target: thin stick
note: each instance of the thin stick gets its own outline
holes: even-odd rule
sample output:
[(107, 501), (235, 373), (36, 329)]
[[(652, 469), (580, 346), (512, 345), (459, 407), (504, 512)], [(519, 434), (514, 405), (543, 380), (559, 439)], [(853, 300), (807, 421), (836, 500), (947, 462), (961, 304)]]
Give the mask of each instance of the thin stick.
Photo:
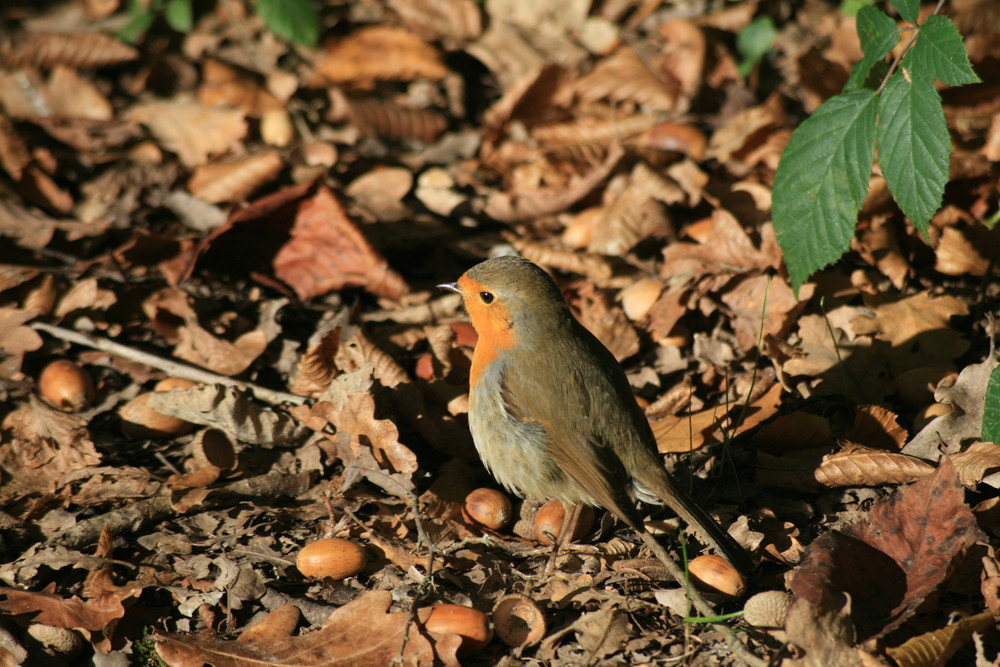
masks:
[(221, 384), (252, 392), (259, 399), (275, 405), (283, 403), (304, 404), (306, 399), (300, 396), (270, 389), (251, 383), (238, 380), (135, 349), (108, 339), (100, 338), (65, 328), (33, 321), (29, 326), (63, 340), (106, 352), (159, 369), (173, 376), (204, 384)]

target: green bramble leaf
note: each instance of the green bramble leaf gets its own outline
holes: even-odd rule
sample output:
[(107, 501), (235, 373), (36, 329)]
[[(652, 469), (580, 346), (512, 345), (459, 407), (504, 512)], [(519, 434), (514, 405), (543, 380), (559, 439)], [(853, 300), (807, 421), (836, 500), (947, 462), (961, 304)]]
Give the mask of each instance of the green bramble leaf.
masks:
[(981, 440), (1000, 444), (1000, 367), (993, 368), (986, 391), (982, 432)]
[(174, 30), (181, 33), (186, 34), (190, 32), (193, 26), (193, 14), (191, 0), (168, 0), (164, 8), (164, 17), (168, 25)]
[(773, 190), (773, 218), (778, 240), (783, 252), (793, 287), (796, 291), (813, 272), (835, 261), (848, 250), (855, 231), (858, 210), (867, 192), (874, 153), (875, 128), (878, 104), (874, 91), (861, 89), (831, 97), (795, 130), (779, 162)]
[(842, 0), (839, 10), (847, 18), (853, 17), (864, 7), (873, 5), (875, 0)]
[(777, 34), (774, 24), (770, 17), (759, 17), (738, 32), (736, 46), (743, 58), (738, 68), (740, 75), (745, 76), (751, 71), (753, 67), (772, 47)]
[(315, 47), (318, 41), (319, 31), (319, 17), (312, 0), (256, 0), (257, 12), (268, 28), (284, 41), (309, 47)]
[(153, 24), (156, 14), (153, 7), (145, 7), (137, 0), (130, 0), (127, 9), (130, 19), (122, 28), (117, 31), (116, 36), (120, 39), (131, 44), (136, 44)]
[(919, 17), (920, 0), (889, 0), (893, 7), (898, 11), (902, 18), (912, 24), (916, 24)]
[(949, 163), (952, 147), (940, 99), (930, 76), (913, 76), (906, 70), (904, 57), (904, 68), (889, 80), (879, 100), (879, 121), (876, 135), (879, 151), (879, 164), (890, 191), (904, 213), (926, 238), (929, 220), (940, 207), (949, 172)]
[(931, 76), (949, 85), (962, 85), (981, 81), (972, 69), (960, 34), (950, 18), (933, 14), (920, 28), (917, 40), (913, 48), (907, 55), (912, 71)]
[(882, 60), (899, 41), (899, 34), (896, 23), (893, 19), (877, 8), (869, 6), (863, 8), (858, 12), (856, 20), (858, 34), (863, 54), (863, 58), (854, 65), (844, 90), (849, 91), (862, 87), (869, 76), (874, 65)]

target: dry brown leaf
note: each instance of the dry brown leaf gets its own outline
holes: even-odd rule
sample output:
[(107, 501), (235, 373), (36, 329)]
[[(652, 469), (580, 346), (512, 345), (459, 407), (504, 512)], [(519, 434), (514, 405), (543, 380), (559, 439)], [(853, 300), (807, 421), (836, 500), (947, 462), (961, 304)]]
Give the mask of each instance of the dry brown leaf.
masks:
[(42, 345), (43, 341), (41, 337), (35, 330), (23, 325), (37, 316), (34, 311), (8, 307), (0, 307), (0, 350), (4, 351), (3, 357), (0, 361), (0, 377), (13, 380), (23, 379), (20, 369), (25, 353), (39, 349)]
[(54, 311), (56, 317), (62, 318), (71, 313), (78, 311), (90, 312), (107, 310), (117, 302), (117, 296), (114, 291), (100, 288), (97, 278), (88, 278), (76, 282), (59, 300)]
[(51, 493), (62, 487), (64, 475), (100, 464), (101, 456), (91, 440), (84, 418), (51, 408), (33, 396), (4, 417), (2, 428), (8, 435), (0, 446), (0, 468), (6, 472), (5, 495), (29, 492)]
[(243, 110), (205, 106), (197, 103), (180, 101), (176, 102), (164, 101), (139, 104), (131, 108), (124, 116), (129, 120), (146, 125), (163, 147), (177, 154), (182, 164), (188, 168), (207, 163), (210, 158), (239, 149), (248, 129)]
[(338, 370), (334, 363), (334, 359), (340, 344), (341, 329), (336, 327), (325, 335), (299, 358), (289, 391), (294, 394), (311, 398), (315, 398), (328, 389), (331, 381), (336, 377)]
[(312, 197), (301, 202), (291, 233), (291, 239), (279, 249), (274, 258), (275, 275), (293, 286), (301, 299), (307, 299), (347, 285), (360, 285), (377, 295), (398, 298), (408, 291), (405, 283), (374, 250), (349, 217), (339, 201), (330, 190), (321, 186)]
[(850, 333), (838, 326), (831, 318), (836, 311), (829, 311), (826, 317), (819, 315), (805, 315), (798, 319), (798, 333), (800, 342), (797, 346), (797, 353), (782, 364), (782, 370), (790, 376), (803, 375), (816, 378), (809, 389), (819, 395), (847, 394), (857, 403), (876, 403), (894, 390), (887, 367), (888, 343), (859, 336), (851, 340)]
[(845, 451), (829, 454), (815, 470), (815, 479), (819, 484), (829, 487), (852, 486), (875, 486), (883, 484), (903, 484), (913, 482), (932, 473), (935, 468), (924, 461), (908, 456), (851, 445)]
[(74, 203), (72, 195), (61, 187), (44, 171), (35, 163), (31, 163), (23, 170), (20, 181), (15, 186), (19, 194), (33, 204), (65, 214), (72, 210)]
[[(263, 266), (272, 266), (276, 278), (290, 285), (301, 299), (306, 300), (346, 286), (361, 286), (380, 297), (399, 298), (409, 290), (404, 281), (371, 246), (332, 191), (325, 186), (313, 182), (290, 187), (256, 201), (232, 215), (225, 225), (215, 230), (204, 238), (195, 252), (199, 263), (217, 264), (231, 270), (260, 275)], [(193, 271), (195, 263), (191, 261), (187, 275)]]
[(982, 424), (984, 415), (986, 390), (991, 374), (1000, 362), (992, 355), (982, 362), (968, 366), (962, 370), (953, 385), (942, 382), (935, 391), (935, 401), (956, 407), (950, 413), (937, 417), (929, 423), (903, 447), (903, 453), (933, 461), (939, 460), (944, 449), (955, 451), (965, 438), (978, 438), (982, 433)]
[(757, 347), (767, 335), (784, 339), (813, 293), (809, 285), (800, 288), (798, 297), (781, 275), (748, 275), (721, 295), (721, 299), (731, 310), (734, 317), (731, 321), (741, 351), (746, 352)]
[(713, 158), (723, 162), (733, 161), (739, 162), (745, 159), (747, 153), (754, 149), (770, 134), (787, 123), (787, 118), (777, 95), (768, 99), (765, 104), (744, 109), (738, 112), (717, 128), (710, 138), (706, 152), (706, 158)]
[(1000, 469), (1000, 445), (989, 442), (975, 442), (965, 450), (951, 456), (951, 459), (957, 470), (962, 484), (969, 488), (976, 488), (984, 478)]
[(394, 222), (412, 215), (412, 211), (403, 201), (407, 194), (412, 190), (414, 182), (413, 173), (408, 168), (378, 166), (353, 180), (345, 189), (345, 193), (374, 215), (377, 220), (385, 222)]
[(775, 451), (808, 449), (831, 446), (833, 444), (832, 431), (829, 420), (825, 417), (800, 411), (795, 411), (778, 417), (764, 425), (753, 435), (753, 443), (760, 448)]
[(449, 73), (439, 52), (435, 48), (413, 33), (403, 28), (376, 25), (362, 28), (343, 38), (330, 42), (323, 47), (316, 64), (316, 72), (332, 83), (349, 83), (365, 88), (378, 80), (410, 81), (416, 79), (441, 79)]
[(206, 106), (222, 105), (240, 108), (248, 115), (259, 117), (269, 111), (285, 109), (283, 104), (250, 74), (213, 58), (206, 58), (202, 63), (202, 82), (197, 91), (197, 101)]
[(855, 240), (855, 244), (860, 254), (866, 261), (875, 266), (884, 274), (897, 289), (902, 289), (905, 285), (910, 272), (910, 265), (900, 246), (897, 236), (897, 227), (887, 214), (874, 217), (866, 228), (862, 229)]
[(880, 637), (897, 628), (910, 618), (930, 594), (939, 588), (950, 575), (953, 567), (971, 545), (983, 538), (970, 509), (964, 502), (964, 491), (953, 464), (945, 457), (936, 472), (898, 491), (892, 498), (878, 502), (872, 508), (869, 521), (854, 525), (844, 533), (827, 533), (811, 544), (802, 565), (796, 571), (790, 587), (795, 595), (817, 605), (825, 594), (848, 592), (854, 602), (853, 619), (861, 638)]
[(782, 667), (825, 667), (832, 664), (841, 667), (886, 667), (881, 660), (854, 646), (856, 639), (852, 621), (852, 601), (844, 595), (825, 594), (819, 602), (798, 598), (789, 610), (785, 626), (790, 643), (802, 649), (802, 656), (795, 658), (787, 658), (781, 662)]
[(688, 277), (694, 279), (705, 275), (739, 273), (755, 270), (776, 269), (782, 261), (772, 226), (766, 225), (761, 227), (761, 242), (759, 250), (742, 226), (731, 213), (722, 209), (715, 209), (712, 214), (709, 241), (700, 244), (674, 243), (663, 249), (664, 263), (661, 271), (664, 278)]
[(47, 104), (53, 116), (72, 119), (84, 119), (94, 121), (111, 121), (114, 117), (114, 110), (110, 101), (98, 89), (94, 83), (81, 77), (75, 69), (60, 65), (55, 67), (50, 74), (43, 93)]
[(436, 0), (430, 3), (423, 0), (389, 0), (387, 4), (399, 17), (401, 22), (429, 41), (443, 40), (446, 44), (456, 48), (481, 35), (483, 18), (479, 5), (473, 0)]
[(20, 180), (23, 172), (31, 162), (31, 157), (26, 142), (6, 116), (0, 114), (0, 165), (11, 177), (15, 181)]
[(390, 396), (396, 410), (409, 423), (436, 449), (449, 455), (467, 459), (474, 458), (474, 449), (467, 425), (458, 422), (440, 407), (426, 400), (424, 395), (417, 387), (410, 376), (397, 361), (373, 344), (360, 328), (354, 337), (342, 343), (335, 356), (335, 364), (342, 372), (349, 373), (363, 369), (367, 363), (373, 364), (374, 378), (384, 387), (390, 390)]
[(232, 342), (214, 336), (196, 322), (190, 321), (178, 330), (179, 339), (174, 351), (175, 356), (223, 375), (234, 376), (244, 372), (263, 353), (267, 346), (266, 334), (260, 330), (253, 330), (240, 335)]
[(543, 188), (533, 192), (518, 192), (492, 191), (488, 193), (483, 212), (497, 220), (507, 222), (516, 222), (566, 210), (588, 195), (610, 175), (624, 154), (624, 150), (617, 144), (612, 144), (603, 162), (590, 168), (583, 174), (576, 177), (566, 187), (552, 188)]
[(138, 52), (136, 48), (102, 33), (90, 32), (62, 32), (44, 33), (40, 32), (24, 36), (20, 43), (0, 45), (0, 63), (9, 68), (34, 67), (48, 68), (58, 65), (65, 65), (77, 68), (91, 68), (131, 61), (138, 58)]
[[(706, 445), (720, 443), (758, 425), (775, 414), (779, 406), (779, 399), (782, 389), (779, 384), (775, 384), (768, 392), (744, 410), (744, 405), (734, 405), (728, 409), (717, 407), (688, 415), (672, 415), (650, 422), (657, 444), (658, 450), (662, 453), (681, 453), (696, 450)], [(742, 416), (743, 422), (736, 423)]]
[(148, 400), (149, 407), (160, 413), (173, 416), (191, 423), (219, 429), (240, 442), (269, 446), (294, 442), (304, 437), (307, 432), (284, 413), (263, 408), (238, 389), (219, 385), (206, 385), (190, 389), (152, 392)]
[(600, 340), (619, 361), (635, 355), (640, 350), (640, 342), (636, 330), (620, 308), (614, 307), (608, 295), (603, 292), (598, 292), (594, 284), (588, 282), (579, 286), (576, 291), (576, 298), (571, 300), (571, 306), (574, 306), (580, 323)]
[(591, 72), (580, 77), (570, 89), (574, 96), (585, 102), (607, 100), (615, 103), (632, 102), (649, 110), (682, 110), (689, 101), (682, 97), (681, 83), (669, 72), (653, 71), (650, 66), (631, 45), (623, 45), (612, 54), (600, 60)]
[(624, 142), (651, 128), (657, 119), (654, 114), (634, 114), (623, 118), (617, 117), (608, 118), (587, 117), (567, 123), (553, 123), (537, 125), (530, 129), (531, 136), (543, 145), (555, 147), (577, 144), (592, 144), (605, 145), (615, 142)]
[(188, 189), (195, 196), (211, 203), (234, 202), (241, 202), (262, 185), (273, 180), (283, 168), (283, 160), (277, 151), (267, 151), (261, 153), (223, 162), (219, 162), (197, 166), (187, 184)]
[(351, 436), (351, 444), (356, 453), (364, 440), (370, 446), (380, 467), (399, 473), (415, 473), (418, 467), (417, 459), (413, 452), (398, 441), (399, 433), (395, 425), (389, 420), (374, 418), (375, 404), (371, 396), (365, 393), (354, 393), (347, 396), (345, 402), (330, 420), (339, 432), (348, 432)]
[(898, 415), (884, 407), (873, 405), (864, 405), (857, 408), (854, 424), (841, 436), (841, 440), (859, 444), (869, 448), (884, 449), (890, 451), (899, 451), (908, 438), (908, 433), (898, 422)]
[(886, 648), (886, 652), (895, 662), (898, 667), (918, 667), (922, 665), (944, 665), (965, 645), (969, 643), (975, 633), (983, 633), (995, 626), (996, 620), (991, 612), (987, 611), (963, 618), (942, 628), (921, 634), (909, 639), (901, 645)]
[(504, 238), (524, 257), (538, 264), (561, 271), (583, 275), (599, 283), (608, 280), (613, 274), (612, 266), (606, 259), (598, 255), (573, 251), (527, 240), (512, 234), (505, 234)]
[(9, 615), (30, 614), (38, 613), (32, 617), (34, 622), (85, 632), (96, 647), (105, 652), (111, 649), (110, 637), (113, 635), (115, 627), (125, 614), (125, 608), (121, 602), (133, 596), (134, 590), (123, 593), (106, 594), (93, 599), (85, 600), (75, 597), (66, 598), (54, 593), (56, 584), (52, 582), (43, 592), (33, 592), (10, 588), (0, 588), (0, 594), (6, 595), (6, 600), (0, 602), (0, 608)]
[(995, 234), (979, 224), (968, 228), (949, 226), (942, 229), (935, 248), (935, 270), (945, 274), (954, 276), (963, 275), (984, 276), (1000, 252)]
[(402, 141), (413, 140), (429, 143), (435, 141), (448, 126), (448, 119), (441, 114), (429, 109), (414, 109), (378, 99), (351, 98), (347, 102), (347, 115), (354, 126), (364, 135)]
[(604, 197), (617, 190), (613, 199), (594, 220), (591, 240), (588, 246), (588, 251), (613, 256), (623, 256), (641, 241), (654, 236), (665, 236), (669, 230), (669, 222), (663, 204), (676, 204), (684, 199), (684, 193), (676, 184), (661, 176), (644, 163), (640, 162), (633, 169), (627, 179), (627, 184), (619, 188), (609, 185)]
[(969, 305), (950, 295), (933, 296), (927, 292), (920, 292), (915, 295), (877, 305), (872, 316), (861, 315), (851, 322), (854, 331), (859, 334), (870, 333), (891, 344), (890, 366), (897, 375), (908, 369), (923, 366), (948, 363), (965, 353), (970, 345), (964, 336), (950, 325), (951, 317), (967, 315)]
[[(249, 629), (235, 641), (220, 640), (209, 631), (193, 635), (158, 632), (154, 634), (158, 654), (170, 667), (183, 667), (208, 661), (216, 667), (236, 667), (253, 662), (265, 662), (272, 665), (359, 667), (378, 664), (389, 664), (403, 651), (400, 665), (427, 665), (439, 661), (445, 665), (457, 666), (456, 651), (461, 641), (458, 635), (432, 633), (433, 642), (417, 627), (409, 625), (409, 613), (389, 611), (392, 601), (392, 592), (373, 590), (334, 610), (318, 630), (295, 637), (289, 634), (294, 629), (287, 610), (277, 609), (278, 619), (265, 619), (263, 629)], [(425, 607), (418, 612), (418, 622), (424, 622), (431, 611)]]
[(188, 489), (201, 489), (215, 483), (219, 478), (222, 472), (218, 467), (209, 465), (187, 473), (171, 475), (166, 481), (167, 487), (173, 491)]

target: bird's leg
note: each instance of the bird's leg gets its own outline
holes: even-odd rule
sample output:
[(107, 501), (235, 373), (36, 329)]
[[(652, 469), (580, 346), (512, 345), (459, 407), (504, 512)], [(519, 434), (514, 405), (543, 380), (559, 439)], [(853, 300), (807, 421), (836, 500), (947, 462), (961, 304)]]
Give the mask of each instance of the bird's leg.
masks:
[(561, 548), (572, 542), (572, 537), (576, 527), (579, 522), (582, 509), (582, 505), (578, 504), (574, 504), (568, 510), (564, 504), (564, 513), (558, 535), (554, 540), (553, 550), (546, 566), (543, 576), (547, 577), (554, 571), (557, 557)]

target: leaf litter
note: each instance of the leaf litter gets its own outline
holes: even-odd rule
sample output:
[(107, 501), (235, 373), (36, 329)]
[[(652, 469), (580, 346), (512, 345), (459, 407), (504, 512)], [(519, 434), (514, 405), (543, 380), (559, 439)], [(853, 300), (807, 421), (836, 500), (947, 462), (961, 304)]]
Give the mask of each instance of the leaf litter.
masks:
[[(712, 626), (684, 624), (684, 595), (629, 532), (601, 513), (587, 534), (556, 557), (537, 542), (533, 523), (542, 499), (516, 500), (513, 524), (493, 530), (462, 518), (466, 494), (495, 484), (478, 462), (467, 426), (469, 363), (475, 339), (456, 298), (434, 290), (489, 254), (514, 250), (552, 270), (576, 314), (619, 358), (651, 422), (666, 464), (762, 563), (747, 583), (750, 593), (793, 591), (797, 597), (778, 626), (754, 627), (733, 619), (751, 653), (789, 664), (991, 664), (998, 654), (997, 445), (982, 440), (985, 388), (996, 367), (996, 182), (998, 112), (986, 64), (996, 59), (1000, 27), (977, 2), (949, 3), (983, 83), (942, 94), (955, 142), (949, 198), (923, 239), (906, 223), (875, 174), (851, 254), (793, 293), (770, 224), (771, 181), (794, 122), (839, 89), (859, 54), (853, 20), (820, 3), (784, 3), (773, 50), (744, 78), (734, 38), (762, 9), (753, 1), (681, 16), (662, 3), (401, 1), (323, 5), (321, 46), (290, 48), (266, 29), (252, 2), (200, 9), (185, 35), (158, 21), (134, 47), (114, 37), (126, 8), (115, 0), (0, 9), (11, 28), (0, 43), (0, 367), (4, 400), (0, 422), (0, 660), (9, 665), (132, 659), (152, 649), (168, 664), (634, 664), (726, 664), (739, 662)], [(544, 620), (533, 640), (510, 647), (497, 639), (469, 656), (459, 632), (427, 632), (429, 607), (448, 602), (486, 612), (513, 593), (532, 603)], [(365, 569), (340, 581), (305, 579), (293, 565), (299, 548), (324, 536), (354, 539), (367, 553)], [(75, 414), (49, 406), (37, 379), (57, 358), (75, 361), (92, 380), (96, 400)], [(661, 510), (648, 517), (671, 551), (703, 549)]]

